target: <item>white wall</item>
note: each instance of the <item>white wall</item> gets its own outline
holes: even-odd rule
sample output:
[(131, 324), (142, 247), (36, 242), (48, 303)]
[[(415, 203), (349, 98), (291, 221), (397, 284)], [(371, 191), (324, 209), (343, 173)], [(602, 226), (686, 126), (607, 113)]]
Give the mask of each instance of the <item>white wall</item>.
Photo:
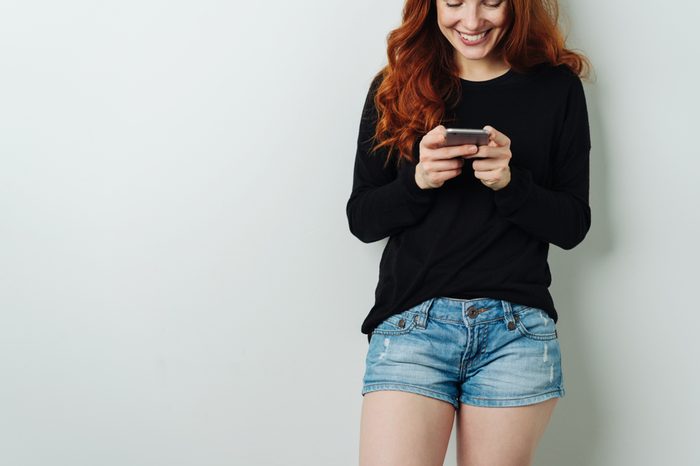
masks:
[[(4, 0), (0, 12), (0, 464), (16, 466), (356, 465), (362, 380), (367, 341), (359, 326), (371, 306), (383, 242), (366, 245), (350, 235), (345, 218), (360, 112), (371, 77), (385, 62), (386, 34), (399, 23), (402, 1), (256, 2), (123, 0), (119, 2)], [(694, 297), (699, 247), (697, 111), (698, 39), (692, 28), (700, 10), (695, 2), (592, 2), (561, 4), (571, 23), (570, 45), (585, 51), (596, 67), (597, 82), (585, 84), (592, 132), (591, 231), (583, 244), (570, 252), (551, 247), (552, 291), (557, 303), (567, 397), (559, 404), (537, 455), (537, 465), (597, 466), (692, 465), (700, 463), (694, 440), (699, 432), (698, 307)], [(454, 466), (454, 438), (445, 464)]]

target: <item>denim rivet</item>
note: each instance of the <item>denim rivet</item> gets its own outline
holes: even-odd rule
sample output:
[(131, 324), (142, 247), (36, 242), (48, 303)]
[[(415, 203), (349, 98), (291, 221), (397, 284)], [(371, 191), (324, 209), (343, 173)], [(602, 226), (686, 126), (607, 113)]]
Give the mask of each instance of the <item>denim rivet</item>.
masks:
[(509, 321), (507, 326), (509, 330), (514, 330), (516, 326), (514, 321)]
[(405, 321), (403, 318), (399, 320), (398, 325), (400, 328), (404, 328), (405, 326)]

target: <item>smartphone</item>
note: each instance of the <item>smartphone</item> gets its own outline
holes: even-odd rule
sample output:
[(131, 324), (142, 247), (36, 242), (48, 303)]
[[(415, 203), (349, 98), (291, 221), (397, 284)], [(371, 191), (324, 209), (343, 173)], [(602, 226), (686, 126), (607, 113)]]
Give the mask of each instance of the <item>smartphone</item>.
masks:
[(487, 130), (481, 129), (446, 128), (446, 141), (445, 146), (455, 146), (467, 144), (482, 145), (488, 145), (489, 139), (489, 134)]

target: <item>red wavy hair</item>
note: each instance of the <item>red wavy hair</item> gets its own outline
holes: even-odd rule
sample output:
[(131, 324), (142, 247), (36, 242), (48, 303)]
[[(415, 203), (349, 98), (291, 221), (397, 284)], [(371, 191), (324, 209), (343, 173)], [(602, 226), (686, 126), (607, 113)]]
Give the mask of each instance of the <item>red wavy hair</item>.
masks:
[[(374, 103), (378, 113), (372, 153), (385, 145), (389, 147), (387, 163), (394, 151), (398, 149), (397, 165), (404, 159), (413, 162), (413, 148), (420, 137), (439, 124), (445, 114), (446, 107), (455, 105), (461, 97), (461, 85), (453, 45), (444, 37), (437, 24), (437, 9), (435, 0), (405, 0), (402, 16), (402, 24), (390, 32), (387, 39), (387, 51), (388, 63), (374, 77), (382, 80), (374, 96)], [(564, 47), (566, 39), (558, 25), (559, 9), (557, 0), (506, 0), (510, 25), (496, 47), (496, 54), (500, 53), (507, 64), (517, 72), (527, 72), (540, 63), (555, 65), (564, 64), (582, 78), (587, 78), (592, 65), (584, 55)]]

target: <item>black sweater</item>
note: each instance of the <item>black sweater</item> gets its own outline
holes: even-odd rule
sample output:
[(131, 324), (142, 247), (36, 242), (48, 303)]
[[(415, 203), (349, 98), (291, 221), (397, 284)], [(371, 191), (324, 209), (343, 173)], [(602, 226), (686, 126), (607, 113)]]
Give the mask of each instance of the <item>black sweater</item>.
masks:
[(419, 138), (414, 145), (414, 163), (403, 163), (397, 168), (394, 158), (384, 167), (387, 151), (385, 146), (373, 154), (369, 152), (377, 118), (373, 99), (380, 77), (373, 79), (366, 98), (359, 128), (352, 189), (346, 208), (350, 232), (366, 244), (389, 237), (381, 258), (374, 303), (360, 329), (370, 340), (372, 330), (387, 317), (412, 307), (431, 297), (477, 298), (486, 297), (542, 308), (557, 322), (558, 316), (548, 288), (552, 281), (547, 260), (550, 242), (567, 251), (579, 244), (587, 234), (591, 221), (589, 202), (589, 167), (590, 139), (586, 99), (580, 78), (564, 66), (539, 65), (529, 73), (519, 73), (512, 69), (505, 74), (487, 81), (461, 81), (462, 97), (454, 110), (448, 109), (442, 123), (445, 127), (480, 128), (489, 124), (510, 138), (512, 157), (510, 161), (511, 180), (505, 188), (494, 191), (476, 178), (470, 161), (466, 160), (460, 175), (447, 181), (439, 188), (422, 190), (415, 182), (415, 166), (419, 160)]

